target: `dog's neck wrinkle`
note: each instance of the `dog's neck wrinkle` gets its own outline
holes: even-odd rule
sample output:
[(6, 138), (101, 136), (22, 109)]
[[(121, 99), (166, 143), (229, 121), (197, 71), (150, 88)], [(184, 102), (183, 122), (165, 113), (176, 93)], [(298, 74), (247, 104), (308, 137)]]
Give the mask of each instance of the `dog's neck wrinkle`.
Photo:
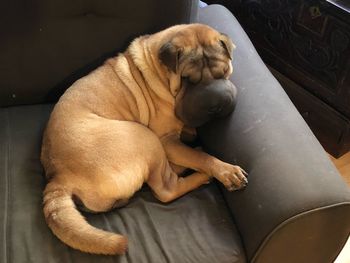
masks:
[[(174, 107), (174, 103), (175, 101), (168, 88), (169, 86), (169, 82), (167, 78), (166, 73), (161, 70), (155, 58), (151, 55), (154, 51), (147, 45), (147, 39), (138, 38), (134, 41), (129, 48), (127, 53), (129, 54), (132, 61), (142, 76), (146, 86), (148, 93), (152, 99), (153, 104), (154, 108), (154, 112), (151, 113), (152, 117), (162, 110), (164, 104), (168, 104)], [(142, 44), (139, 42), (143, 41)]]
[(170, 86), (169, 85), (168, 80), (165, 73), (161, 70), (159, 66), (156, 66), (159, 64), (155, 61), (159, 59), (155, 58), (154, 58), (153, 54), (154, 50), (152, 50), (146, 45), (144, 45), (144, 52), (146, 60), (152, 67), (157, 74), (157, 76), (162, 83), (164, 87)]
[[(132, 116), (126, 116), (124, 111), (119, 111), (118, 108), (121, 105), (117, 102), (116, 107), (116, 111), (121, 115), (123, 119), (127, 120), (131, 120), (135, 121), (142, 122), (142, 116), (140, 116), (139, 105), (139, 103), (137, 99), (134, 95), (132, 91), (126, 89), (127, 95), (129, 99), (126, 106), (128, 106), (128, 110), (125, 112), (130, 112)], [(119, 80), (121, 82), (126, 86), (128, 86), (128, 83), (125, 83), (124, 78), (120, 78), (119, 74), (121, 73), (120, 71), (116, 72), (116, 62), (117, 64), (119, 59), (120, 61), (120, 57), (115, 57), (117, 58), (113, 58), (106, 61), (106, 65), (109, 65)], [(132, 105), (136, 105), (138, 110), (135, 110), (135, 107)], [(147, 123), (149, 119), (147, 116), (143, 119), (147, 119)], [(118, 98), (115, 100), (118, 101)]]
[(128, 63), (131, 70), (130, 71), (133, 76), (133, 77), (141, 91), (148, 107), (147, 121), (146, 122), (142, 122), (142, 114), (140, 111), (140, 119), (143, 124), (147, 126), (149, 125), (149, 120), (156, 114), (156, 110), (154, 101), (149, 91), (151, 91), (150, 90), (144, 76), (141, 71), (134, 62), (129, 52), (127, 50), (124, 54), (124, 55)]
[[(150, 54), (152, 52), (144, 52), (145, 58), (145, 59), (149, 65), (151, 65), (153, 72), (152, 70), (153, 80), (155, 76), (161, 83), (161, 87), (160, 89), (158, 85), (153, 85), (153, 84), (146, 80), (148, 86), (151, 93), (154, 97), (157, 97), (157, 101), (161, 102), (160, 104), (166, 103), (167, 104), (173, 105), (173, 100), (174, 100), (172, 96), (168, 96), (171, 94), (168, 91), (167, 87), (169, 86), (169, 82), (164, 73), (160, 71), (159, 67), (155, 66), (156, 65), (153, 58)], [(156, 72), (156, 74), (153, 73)]]

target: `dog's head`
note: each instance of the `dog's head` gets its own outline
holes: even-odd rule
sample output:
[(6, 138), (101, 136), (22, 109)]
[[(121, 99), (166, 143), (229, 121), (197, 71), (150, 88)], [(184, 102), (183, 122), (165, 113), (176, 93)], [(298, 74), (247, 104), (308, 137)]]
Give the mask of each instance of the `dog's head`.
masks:
[[(197, 126), (202, 123), (192, 114), (191, 118), (187, 117), (188, 113), (185, 110), (184, 101), (190, 87), (192, 96), (200, 98), (206, 86), (211, 84), (211, 90), (214, 91), (215, 83), (213, 85), (214, 80), (228, 79), (233, 70), (231, 62), (235, 46), (227, 35), (219, 32), (208, 26), (200, 24), (192, 24), (188, 25), (183, 25), (171, 28), (170, 29), (159, 49), (158, 57), (160, 61), (167, 69), (171, 79), (176, 81), (170, 81), (169, 88), (176, 101), (175, 110), (177, 117), (183, 121), (186, 125), (193, 126)], [(212, 96), (213, 101), (220, 101), (214, 96), (224, 97), (220, 91), (225, 90), (225, 94), (230, 93), (230, 86), (225, 82), (218, 82), (218, 86), (220, 86), (216, 92), (209, 94), (206, 89), (206, 96)], [(233, 103), (229, 101), (232, 94), (219, 103), (229, 103), (226, 105), (216, 105), (217, 108), (224, 108)], [(231, 93), (234, 92), (232, 87)], [(190, 100), (195, 102), (195, 99)]]

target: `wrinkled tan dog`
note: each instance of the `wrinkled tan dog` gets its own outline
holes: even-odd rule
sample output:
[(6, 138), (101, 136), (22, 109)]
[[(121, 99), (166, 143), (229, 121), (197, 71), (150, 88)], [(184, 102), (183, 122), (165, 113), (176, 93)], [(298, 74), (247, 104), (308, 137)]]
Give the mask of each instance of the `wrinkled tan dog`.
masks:
[[(91, 211), (102, 212), (125, 204), (130, 197), (146, 182), (160, 201), (169, 202), (208, 182), (214, 176), (230, 190), (242, 188), (247, 182), (244, 172), (240, 167), (225, 163), (201, 151), (190, 148), (180, 142), (179, 136), (184, 124), (179, 113), (175, 114), (176, 107), (181, 104), (181, 99), (185, 91), (181, 81), (185, 78), (193, 83), (208, 79), (228, 78), (232, 72), (231, 57), (234, 46), (228, 37), (207, 26), (199, 24), (175, 26), (155, 34), (140, 37), (133, 41), (126, 52), (108, 60), (100, 67), (74, 83), (59, 100), (52, 113), (44, 135), (41, 158), (49, 182), (44, 192), (44, 212), (46, 220), (53, 233), (67, 245), (85, 252), (101, 254), (124, 254), (127, 248), (127, 239), (120, 235), (100, 230), (88, 224), (76, 208), (74, 201), (78, 201)], [(191, 168), (197, 172), (183, 178), (178, 176), (174, 171), (175, 166)]]

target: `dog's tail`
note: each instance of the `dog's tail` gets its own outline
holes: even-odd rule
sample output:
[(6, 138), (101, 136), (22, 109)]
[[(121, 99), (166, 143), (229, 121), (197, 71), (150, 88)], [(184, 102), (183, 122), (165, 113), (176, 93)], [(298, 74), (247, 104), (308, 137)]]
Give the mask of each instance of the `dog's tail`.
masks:
[(127, 240), (124, 236), (104, 231), (96, 228), (88, 224), (88, 223), (76, 208), (72, 199), (72, 195), (69, 190), (68, 190), (57, 182), (52, 181), (47, 184), (44, 193), (44, 208), (43, 208), (46, 221), (52, 231), (61, 241), (74, 248), (89, 253), (111, 255), (118, 254), (120, 255), (125, 253), (127, 248)]

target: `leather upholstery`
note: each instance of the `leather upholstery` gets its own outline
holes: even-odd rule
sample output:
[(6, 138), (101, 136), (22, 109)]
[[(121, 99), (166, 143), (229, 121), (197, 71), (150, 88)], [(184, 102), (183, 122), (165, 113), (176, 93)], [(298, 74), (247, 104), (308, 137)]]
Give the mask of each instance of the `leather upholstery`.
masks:
[(45, 183), (43, 172), (39, 159), (41, 136), (52, 107), (51, 105), (40, 105), (13, 107), (0, 109), (0, 121), (3, 125), (0, 129), (0, 218), (0, 262), (8, 263), (27, 262), (43, 263), (60, 262), (150, 262), (155, 263), (170, 262), (237, 263), (245, 262), (245, 254), (241, 245), (240, 238), (224, 199), (216, 183), (205, 186), (169, 204), (163, 204), (156, 200), (149, 189), (145, 187), (139, 192), (134, 197), (126, 207), (114, 210), (108, 213), (98, 214), (84, 214), (90, 223), (102, 229), (106, 229), (127, 235), (129, 242), (129, 250), (126, 256), (118, 257), (91, 255), (72, 249), (65, 245), (52, 234), (45, 222), (42, 210), (42, 193)]
[(126, 256), (116, 257), (90, 255), (68, 248), (53, 235), (45, 223), (42, 211), (42, 192), (45, 182), (39, 156), (42, 132), (52, 108), (49, 103), (27, 106), (12, 106), (22, 104), (41, 103), (55, 100), (74, 81), (101, 63), (104, 58), (125, 47), (134, 36), (142, 33), (155, 31), (173, 23), (187, 22), (195, 18), (197, 1), (182, 0), (100, 1), (33, 1), (29, 4), (24, 1), (16, 0), (3, 3), (0, 21), (0, 106), (11, 105), (0, 109), (0, 262), (138, 262), (212, 262), (313, 263), (332, 262), (344, 243), (350, 231), (350, 193), (318, 143), (282, 89), (263, 64), (245, 33), (231, 14), (224, 8), (216, 5), (200, 10), (200, 21), (208, 24), (232, 37), (237, 46), (234, 56), (234, 74), (232, 80), (238, 90), (236, 110), (228, 119), (213, 122), (201, 128), (199, 132), (203, 143), (207, 150), (225, 160), (242, 165), (249, 173), (249, 185), (244, 191), (229, 193), (214, 183), (203, 187), (166, 206), (155, 200), (147, 188), (143, 188), (126, 207), (102, 214), (84, 214), (92, 225), (129, 235), (130, 249)]
[[(165, 205), (158, 202), (147, 187), (143, 188), (126, 207), (103, 214), (84, 214), (92, 225), (128, 235), (130, 248), (126, 257), (111, 257), (85, 254), (67, 247), (53, 235), (45, 223), (42, 211), (42, 193), (45, 183), (43, 172), (39, 159), (42, 133), (52, 108), (49, 103), (29, 106), (0, 108), (0, 164), (0, 262), (164, 262), (245, 262), (245, 256), (238, 233), (226, 204), (217, 185), (213, 184), (201, 188), (170, 204)], [(197, 17), (197, 1), (180, 0), (176, 1), (145, 0), (132, 2), (131, 1), (78, 1), (36, 1), (28, 5), (22, 1), (4, 2), (1, 20), (1, 32), (4, 37), (0, 43), (0, 106), (37, 103), (53, 101), (74, 81), (102, 63), (105, 58), (123, 50), (134, 37), (146, 33), (151, 33), (174, 24), (190, 22)]]
[(190, 22), (196, 18), (198, 8), (198, 1), (192, 0), (150, 0), (128, 1), (100, 0), (78, 1), (62, 0), (58, 1), (50, 0), (34, 0), (29, 3), (19, 0), (5, 1), (1, 3), (0, 30), (1, 39), (0, 44), (0, 106), (39, 103), (54, 101), (77, 79), (85, 75), (103, 62), (106, 58), (116, 54), (126, 48), (131, 40), (140, 35), (159, 31), (171, 25)]
[[(326, 263), (333, 262), (350, 233), (350, 190), (343, 180), (317, 140), (282, 88), (269, 71), (259, 57), (249, 39), (230, 12), (221, 6), (213, 5), (200, 12), (199, 21), (206, 23), (229, 35), (237, 47), (234, 53), (233, 63), (234, 73), (231, 79), (238, 89), (236, 109), (229, 118), (211, 122), (201, 128), (199, 133), (206, 150), (228, 162), (239, 164), (249, 173), (249, 185), (244, 191), (231, 193), (224, 190), (223, 193), (232, 212), (242, 237), (248, 260), (253, 262), (284, 263)], [(213, 12), (219, 15), (212, 16)]]

